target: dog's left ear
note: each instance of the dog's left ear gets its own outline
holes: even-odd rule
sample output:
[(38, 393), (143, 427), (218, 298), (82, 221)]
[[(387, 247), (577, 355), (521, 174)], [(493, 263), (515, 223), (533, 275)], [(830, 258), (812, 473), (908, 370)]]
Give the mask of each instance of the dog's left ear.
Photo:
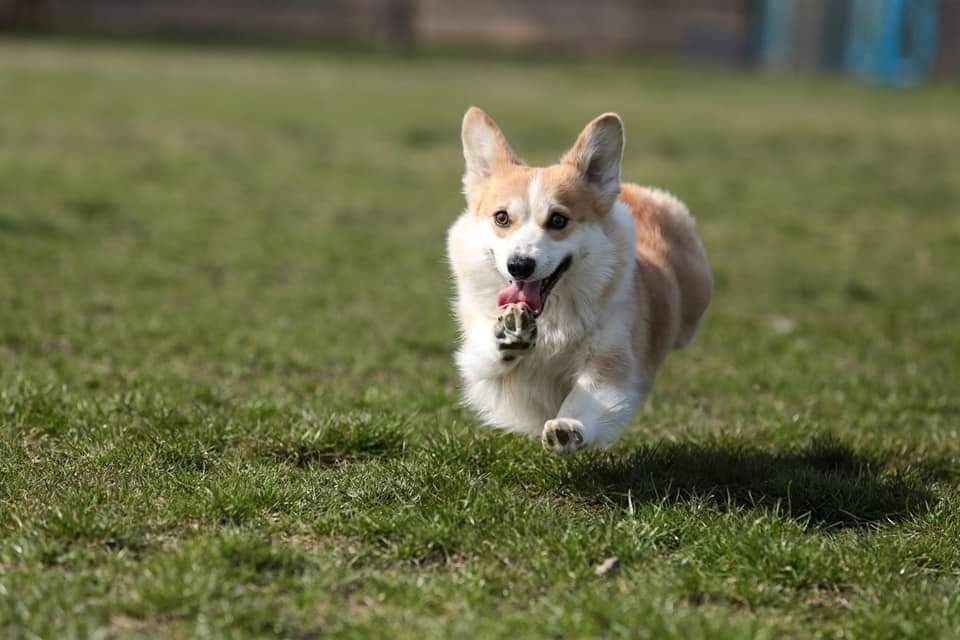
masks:
[(596, 190), (601, 205), (606, 209), (612, 207), (620, 191), (621, 165), (624, 143), (624, 132), (622, 120), (616, 113), (606, 113), (592, 120), (579, 135), (574, 145), (562, 158), (562, 162), (574, 165), (580, 173), (584, 180)]

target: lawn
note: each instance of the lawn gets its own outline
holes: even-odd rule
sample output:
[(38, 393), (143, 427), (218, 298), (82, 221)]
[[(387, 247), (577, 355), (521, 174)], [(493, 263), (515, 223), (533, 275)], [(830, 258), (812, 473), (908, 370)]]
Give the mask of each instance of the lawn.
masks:
[[(960, 637), (960, 87), (940, 86), (899, 93), (834, 80), (646, 68), (625, 63), (403, 58), (311, 51), (10, 40), (0, 40), (0, 635), (7, 637), (426, 637), (867, 638)], [(697, 218), (717, 280), (715, 300), (695, 344), (670, 358), (628, 436), (611, 450), (559, 460), (544, 453), (537, 442), (486, 430), (458, 402), (443, 234), (461, 208), (459, 122), (470, 103), (487, 108), (529, 162), (550, 163), (596, 113), (616, 109), (628, 127), (624, 176), (670, 189), (685, 198)], [(613, 556), (621, 567), (598, 577), (593, 568)]]

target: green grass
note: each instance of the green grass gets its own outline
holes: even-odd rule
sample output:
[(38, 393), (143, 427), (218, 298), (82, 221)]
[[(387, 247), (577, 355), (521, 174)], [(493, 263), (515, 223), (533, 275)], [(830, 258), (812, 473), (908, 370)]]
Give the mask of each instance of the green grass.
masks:
[[(403, 59), (304, 52), (6, 40), (0, 46), (0, 629), (4, 637), (127, 636), (450, 637), (947, 637), (960, 635), (960, 91), (942, 86), (899, 94), (835, 81), (647, 69), (616, 64)], [(630, 434), (611, 451), (555, 460), (537, 443), (488, 431), (458, 405), (443, 234), (461, 207), (458, 121), (469, 103), (488, 108), (526, 159), (551, 162), (593, 114), (617, 109), (628, 124), (625, 176), (680, 193), (696, 214), (717, 278), (716, 298), (694, 346), (671, 357)], [(621, 571), (597, 578), (593, 567), (614, 555)]]

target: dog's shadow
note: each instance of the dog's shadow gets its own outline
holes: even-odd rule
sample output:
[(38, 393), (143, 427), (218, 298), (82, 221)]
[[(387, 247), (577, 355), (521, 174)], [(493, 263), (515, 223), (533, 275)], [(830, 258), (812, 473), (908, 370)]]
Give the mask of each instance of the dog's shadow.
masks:
[(895, 523), (928, 511), (935, 500), (929, 484), (945, 471), (932, 464), (927, 467), (894, 467), (883, 457), (859, 453), (837, 439), (828, 436), (817, 439), (802, 447), (782, 452), (771, 451), (736, 442), (722, 441), (707, 444), (673, 443), (646, 446), (626, 455), (607, 454), (589, 455), (572, 462), (562, 483), (566, 489), (591, 501), (625, 506), (654, 501), (678, 503), (698, 499), (707, 500), (722, 508), (777, 508), (780, 512), (816, 527), (831, 529), (874, 526)]

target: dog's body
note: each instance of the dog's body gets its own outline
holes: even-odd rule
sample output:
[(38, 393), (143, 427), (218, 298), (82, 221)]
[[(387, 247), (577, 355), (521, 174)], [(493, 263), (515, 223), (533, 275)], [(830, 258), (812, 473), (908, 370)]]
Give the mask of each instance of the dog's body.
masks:
[(541, 437), (546, 450), (568, 453), (587, 446), (608, 446), (620, 436), (651, 388), (656, 371), (669, 351), (690, 342), (711, 297), (712, 281), (705, 254), (685, 205), (668, 193), (619, 182), (624, 133), (619, 117), (609, 113), (592, 121), (558, 165), (530, 169), (516, 158), (499, 129), (487, 115), (474, 107), (464, 117), (463, 138), (467, 169), (463, 180), (468, 207), (448, 232), (448, 254), (457, 286), (456, 311), (462, 330), (462, 344), (455, 357), (464, 383), (465, 401), (492, 425)]

